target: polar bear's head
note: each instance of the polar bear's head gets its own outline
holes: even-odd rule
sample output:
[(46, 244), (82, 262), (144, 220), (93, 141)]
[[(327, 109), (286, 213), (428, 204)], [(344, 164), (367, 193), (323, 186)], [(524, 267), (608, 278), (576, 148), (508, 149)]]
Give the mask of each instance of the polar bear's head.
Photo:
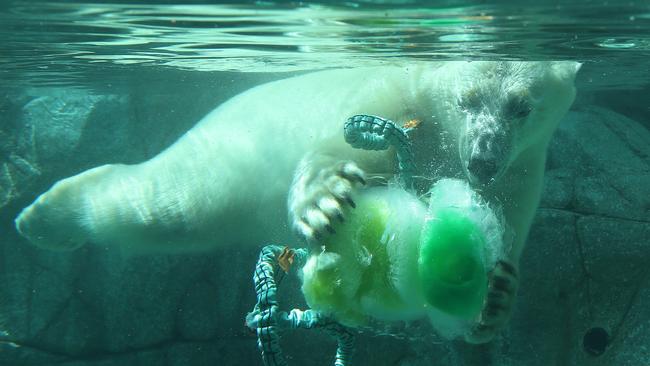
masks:
[(543, 154), (547, 144), (560, 119), (565, 113), (573, 101), (575, 95), (574, 78), (581, 64), (576, 62), (474, 62), (470, 72), (462, 76), (463, 81), (459, 83), (458, 98), (458, 108), (465, 120), (460, 123), (459, 145), (461, 162), (472, 184), (487, 185), (498, 178), (522, 152), (534, 146), (540, 146)]

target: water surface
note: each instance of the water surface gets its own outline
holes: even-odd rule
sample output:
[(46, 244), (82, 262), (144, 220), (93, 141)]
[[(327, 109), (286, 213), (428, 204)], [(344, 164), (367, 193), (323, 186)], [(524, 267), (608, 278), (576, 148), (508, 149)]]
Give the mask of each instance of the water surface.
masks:
[(53, 2), (9, 1), (0, 15), (0, 77), (11, 84), (60, 84), (82, 85), (91, 80), (109, 78), (116, 82), (142, 67), (167, 68), (196, 71), (282, 72), (384, 64), (407, 60), (532, 60), (569, 59), (590, 63), (588, 82), (595, 88), (638, 88), (648, 81), (650, 65), (650, 4), (639, 1), (516, 1), (491, 4), (452, 1), (436, 2), (435, 8), (416, 1), (392, 1), (284, 2), (262, 1), (215, 5), (160, 2)]

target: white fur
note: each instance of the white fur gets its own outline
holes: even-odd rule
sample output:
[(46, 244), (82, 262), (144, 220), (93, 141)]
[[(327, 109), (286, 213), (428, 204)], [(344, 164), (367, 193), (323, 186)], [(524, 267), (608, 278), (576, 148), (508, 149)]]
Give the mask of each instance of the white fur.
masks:
[[(300, 181), (301, 169), (316, 171), (342, 160), (354, 161), (367, 174), (391, 175), (395, 170), (392, 152), (370, 152), (354, 150), (343, 141), (342, 125), (353, 114), (374, 114), (400, 123), (415, 118), (424, 122), (412, 135), (416, 159), (421, 175), (431, 178), (465, 176), (472, 143), (482, 134), (480, 128), (468, 125), (470, 112), (459, 107), (459, 102), (471, 90), (488, 92), (478, 94), (487, 106), (498, 107), (507, 93), (522, 93), (530, 97), (534, 110), (525, 122), (514, 126), (492, 120), (490, 127), (507, 134), (508, 147), (498, 179), (481, 190), (490, 203), (503, 205), (503, 212), (513, 231), (512, 258), (518, 257), (539, 198), (547, 143), (557, 123), (574, 99), (573, 77), (577, 69), (576, 63), (534, 63), (451, 62), (447, 63), (421, 63), (402, 66), (323, 71), (261, 85), (233, 98), (209, 114), (174, 144), (149, 161), (136, 165), (109, 165), (96, 168), (58, 182), (18, 216), (15, 227), (38, 247), (73, 249), (87, 242), (117, 245), (133, 250), (180, 251), (228, 245), (260, 245), (264, 242), (288, 239), (290, 228), (286, 223), (286, 204), (292, 180)], [(292, 210), (319, 196), (304, 198), (306, 191), (294, 190), (288, 206)], [(302, 183), (306, 187), (318, 183), (319, 175), (315, 173)], [(296, 175), (294, 170), (307, 159)], [(326, 210), (337, 212), (331, 204)]]

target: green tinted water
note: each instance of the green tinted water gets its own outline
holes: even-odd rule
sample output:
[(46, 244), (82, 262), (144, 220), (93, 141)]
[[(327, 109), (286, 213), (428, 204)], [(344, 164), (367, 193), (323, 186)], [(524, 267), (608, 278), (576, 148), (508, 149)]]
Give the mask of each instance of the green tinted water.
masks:
[(591, 63), (589, 82), (594, 87), (635, 87), (647, 82), (650, 63), (650, 6), (644, 1), (505, 1), (495, 3), (448, 1), (431, 2), (401, 1), (246, 2), (239, 4), (208, 5), (195, 2), (175, 4), (168, 1), (134, 2), (119, 1), (110, 3), (68, 1), (64, 2), (8, 1), (0, 15), (0, 76), (11, 84), (84, 84), (110, 77), (114, 82), (143, 67), (166, 68), (193, 71), (279, 72), (384, 64), (403, 60), (568, 59)]

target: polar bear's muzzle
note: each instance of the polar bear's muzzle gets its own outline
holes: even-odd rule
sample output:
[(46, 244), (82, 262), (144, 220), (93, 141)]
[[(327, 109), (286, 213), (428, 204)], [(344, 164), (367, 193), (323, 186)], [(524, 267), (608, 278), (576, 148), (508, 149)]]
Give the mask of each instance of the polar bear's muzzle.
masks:
[(475, 121), (470, 125), (468, 133), (469, 138), (466, 140), (465, 153), (466, 159), (464, 163), (467, 174), (469, 179), (472, 184), (486, 186), (498, 178), (505, 169), (508, 158), (510, 147), (509, 139), (507, 137), (506, 131), (496, 128), (492, 128), (495, 124), (484, 120), (482, 121)]
[(494, 179), (498, 172), (498, 168), (494, 159), (472, 158), (469, 161), (467, 168), (469, 175), (470, 181), (474, 184), (487, 185)]

